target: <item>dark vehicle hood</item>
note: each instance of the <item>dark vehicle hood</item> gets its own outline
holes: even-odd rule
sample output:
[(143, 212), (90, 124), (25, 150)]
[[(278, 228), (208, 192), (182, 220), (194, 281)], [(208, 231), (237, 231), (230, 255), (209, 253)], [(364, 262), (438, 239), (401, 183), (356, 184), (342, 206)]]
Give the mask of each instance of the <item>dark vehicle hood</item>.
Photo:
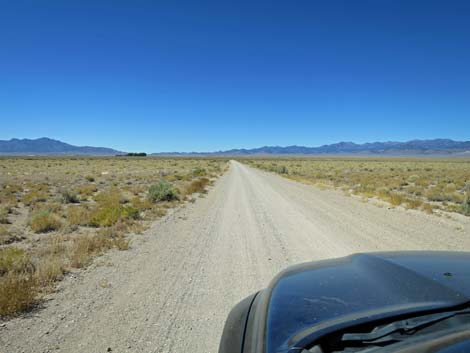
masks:
[(450, 252), (399, 252), (391, 253), (357, 254), (342, 258), (305, 264), (292, 267), (278, 275), (264, 293), (265, 301), (265, 349), (266, 353), (296, 351), (295, 347), (331, 332), (360, 323), (411, 313), (416, 313), (463, 305), (470, 301), (470, 253)]

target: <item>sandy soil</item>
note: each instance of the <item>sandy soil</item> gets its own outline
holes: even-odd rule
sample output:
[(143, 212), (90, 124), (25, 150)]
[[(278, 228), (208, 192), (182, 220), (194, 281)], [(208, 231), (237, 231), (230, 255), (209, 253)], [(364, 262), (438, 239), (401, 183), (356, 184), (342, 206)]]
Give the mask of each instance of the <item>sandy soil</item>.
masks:
[(414, 211), (382, 208), (345, 196), (336, 191), (322, 190), (248, 167), (232, 161), (231, 167), (206, 196), (175, 211), (153, 225), (144, 235), (133, 241), (131, 250), (124, 252), (113, 251), (101, 257), (88, 269), (70, 275), (41, 307), (26, 315), (0, 324), (0, 352), (147, 352), (216, 352), (224, 321), (231, 307), (244, 297), (265, 286), (276, 273), (288, 265), (306, 261), (346, 255), (355, 252), (407, 249), (470, 250), (470, 220), (464, 217), (445, 218)]

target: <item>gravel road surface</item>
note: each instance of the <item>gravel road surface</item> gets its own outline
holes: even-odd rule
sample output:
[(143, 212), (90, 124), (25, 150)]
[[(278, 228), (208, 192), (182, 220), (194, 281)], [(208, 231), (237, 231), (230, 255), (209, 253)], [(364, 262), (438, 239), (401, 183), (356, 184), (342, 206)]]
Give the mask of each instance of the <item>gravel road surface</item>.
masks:
[(153, 225), (144, 235), (136, 237), (129, 252), (112, 251), (99, 258), (88, 269), (71, 274), (59, 284), (59, 289), (38, 309), (22, 317), (0, 323), (0, 353), (25, 352), (178, 352), (207, 353), (216, 352), (226, 315), (236, 302), (266, 285), (277, 272), (291, 264), (367, 251), (423, 249), (456, 250), (470, 250), (470, 221), (461, 216), (439, 217), (418, 212), (378, 207), (330, 190), (321, 190), (231, 161), (230, 169), (205, 196), (176, 210)]

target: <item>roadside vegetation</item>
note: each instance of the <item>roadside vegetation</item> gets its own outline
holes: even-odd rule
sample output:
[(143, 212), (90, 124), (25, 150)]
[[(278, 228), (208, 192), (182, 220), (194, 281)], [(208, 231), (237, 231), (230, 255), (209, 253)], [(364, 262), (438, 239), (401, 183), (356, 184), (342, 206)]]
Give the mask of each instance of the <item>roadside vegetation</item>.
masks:
[(374, 199), (383, 201), (393, 206), (402, 206), (408, 209), (419, 209), (428, 213), (441, 212), (441, 211), (459, 213), (470, 217), (470, 159), (436, 159), (427, 158), (423, 159), (403, 158), (308, 158), (292, 157), (288, 159), (280, 158), (244, 160), (251, 166), (277, 173), (292, 179), (313, 184), (321, 188), (340, 188), (348, 195), (356, 195), (364, 199)]
[(201, 159), (190, 159), (136, 158), (132, 157), (106, 158), (0, 158), (0, 316), (6, 317), (31, 308), (45, 294), (54, 290), (54, 283), (71, 270), (88, 265), (94, 257), (110, 249), (128, 250), (133, 234), (141, 233), (154, 220), (164, 215), (168, 209), (193, 198), (193, 193), (204, 193), (207, 187), (226, 169), (227, 161), (220, 159), (207, 160)]

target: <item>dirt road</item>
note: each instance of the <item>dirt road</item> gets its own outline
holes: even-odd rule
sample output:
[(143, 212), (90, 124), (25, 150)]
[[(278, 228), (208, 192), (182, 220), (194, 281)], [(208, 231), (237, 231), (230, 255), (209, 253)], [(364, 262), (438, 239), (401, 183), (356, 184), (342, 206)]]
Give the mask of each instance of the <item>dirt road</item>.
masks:
[(439, 249), (470, 250), (470, 222), (462, 217), (455, 220), (410, 211), (382, 208), (347, 197), (335, 191), (324, 191), (251, 168), (236, 162), (231, 162), (231, 167), (206, 196), (186, 205), (160, 221), (156, 222), (148, 232), (135, 240), (131, 249), (125, 252), (112, 252), (98, 259), (89, 269), (70, 276), (60, 284), (60, 290), (41, 308), (24, 317), (12, 320), (0, 325), (0, 352), (108, 352), (192, 352), (199, 353), (216, 352), (225, 317), (233, 304), (253, 292), (267, 285), (272, 276), (288, 265), (309, 260), (347, 255), (354, 252), (405, 249)]

